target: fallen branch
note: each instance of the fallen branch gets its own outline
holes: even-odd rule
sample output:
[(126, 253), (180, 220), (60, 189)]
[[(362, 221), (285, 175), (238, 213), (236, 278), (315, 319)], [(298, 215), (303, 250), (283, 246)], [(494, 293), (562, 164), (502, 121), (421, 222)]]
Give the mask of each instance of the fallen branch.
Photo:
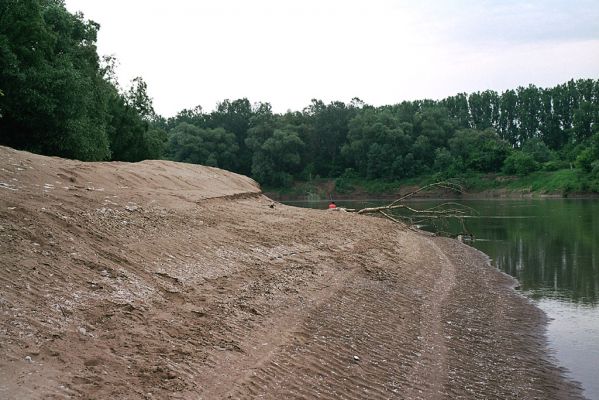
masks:
[(448, 189), (449, 190), (460, 193), (464, 193), (464, 190), (462, 186), (456, 182), (450, 181), (442, 181), (426, 185), (399, 198), (389, 205), (393, 205), (414, 196), (419, 193), (436, 188)]
[[(358, 214), (380, 214), (384, 217), (394, 222), (411, 228), (419, 224), (425, 223), (429, 223), (434, 220), (441, 221), (441, 224), (446, 223), (451, 219), (459, 221), (465, 233), (467, 231), (465, 227), (463, 219), (467, 218), (476, 213), (474, 209), (455, 202), (447, 202), (424, 209), (418, 209), (404, 203), (403, 202), (419, 193), (436, 188), (441, 188), (463, 193), (464, 191), (461, 185), (450, 181), (444, 181), (430, 184), (422, 187), (405, 195), (386, 205), (377, 207), (369, 207), (354, 211)], [(406, 211), (409, 215), (404, 215), (398, 214), (392, 215), (392, 211), (398, 211), (400, 210)], [(436, 222), (433, 226), (437, 227)]]

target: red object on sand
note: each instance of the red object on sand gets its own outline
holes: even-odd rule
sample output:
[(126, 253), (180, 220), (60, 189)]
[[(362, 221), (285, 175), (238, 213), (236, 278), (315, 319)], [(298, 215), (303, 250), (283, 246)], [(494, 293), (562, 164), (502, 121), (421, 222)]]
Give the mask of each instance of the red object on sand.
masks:
[(336, 204), (333, 202), (331, 202), (328, 207), (329, 209), (333, 209), (336, 208)]

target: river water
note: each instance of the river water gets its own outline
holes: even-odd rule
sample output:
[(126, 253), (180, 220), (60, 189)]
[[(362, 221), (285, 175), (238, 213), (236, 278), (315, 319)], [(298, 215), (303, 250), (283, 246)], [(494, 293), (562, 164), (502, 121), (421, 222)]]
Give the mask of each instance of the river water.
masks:
[[(547, 329), (548, 340), (558, 364), (568, 369), (570, 377), (582, 384), (587, 398), (599, 400), (599, 200), (552, 199), (536, 200), (493, 200), (459, 201), (464, 205), (472, 208), (471, 217), (465, 219), (465, 229), (474, 236), (473, 246), (488, 254), (496, 267), (518, 279), (521, 292), (546, 313), (550, 319)], [(340, 201), (336, 204), (341, 207), (357, 208), (387, 204), (377, 200), (368, 202)], [(286, 202), (291, 205), (314, 208), (326, 208), (326, 202)], [(440, 203), (428, 200), (412, 202), (411, 206), (422, 209)], [(442, 228), (454, 234), (461, 233), (464, 228), (458, 224), (450, 224)], [(425, 225), (423, 229), (435, 229)]]

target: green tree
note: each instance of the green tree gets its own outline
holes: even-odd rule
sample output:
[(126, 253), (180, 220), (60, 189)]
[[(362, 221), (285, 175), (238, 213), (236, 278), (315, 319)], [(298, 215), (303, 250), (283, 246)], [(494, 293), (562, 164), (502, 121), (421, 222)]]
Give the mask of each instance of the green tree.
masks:
[(250, 126), (250, 122), (254, 114), (251, 103), (247, 98), (231, 101), (226, 99), (218, 104), (216, 110), (210, 114), (206, 122), (206, 126), (212, 128), (222, 127), (225, 130), (234, 134), (236, 138), (236, 142), (239, 149), (238, 156), (233, 170), (240, 173), (250, 175), (251, 153), (245, 143)]
[(364, 176), (371, 178), (390, 178), (404, 176), (405, 162), (403, 158), (409, 151), (412, 144), (412, 138), (404, 132), (402, 121), (389, 109), (363, 108), (349, 123), (348, 142), (342, 147), (342, 153), (351, 167)]
[(578, 107), (573, 114), (573, 130), (575, 139), (580, 142), (591, 137), (594, 125), (599, 123), (599, 105), (586, 101), (581, 101)]
[(185, 122), (193, 125), (197, 127), (203, 128), (208, 127), (207, 120), (210, 117), (203, 113), (203, 108), (199, 105), (198, 105), (191, 109), (184, 109), (175, 115), (177, 116), (168, 119), (166, 125), (166, 129), (172, 129), (181, 123)]
[(506, 90), (500, 97), (499, 102), (500, 114), (498, 124), (498, 133), (501, 139), (505, 140), (513, 147), (517, 147), (520, 143), (520, 137), (518, 125), (519, 125), (517, 108), (518, 98), (514, 90)]
[(567, 133), (562, 128), (559, 117), (555, 112), (555, 107), (554, 109), (556, 91), (553, 89), (542, 89), (540, 93), (540, 136), (544, 143), (551, 149), (555, 150), (560, 148), (567, 143), (568, 139)]
[(510, 147), (508, 143), (500, 139), (494, 131), (490, 129), (480, 131), (469, 129), (466, 129), (457, 131), (453, 138), (449, 141), (451, 152), (454, 157), (458, 158), (465, 168), (472, 170), (484, 172), (497, 172), (501, 170), (504, 161), (510, 151)]
[(526, 175), (539, 169), (539, 164), (534, 160), (533, 156), (524, 152), (518, 151), (514, 151), (505, 159), (503, 168), (503, 172), (509, 174)]
[(299, 172), (301, 159), (300, 154), (304, 144), (297, 133), (290, 127), (286, 127), (269, 129), (267, 126), (260, 126), (260, 129), (251, 129), (248, 137), (246, 141), (249, 148), (253, 151), (252, 166), (252, 175), (258, 182), (269, 185), (278, 186), (289, 186), (293, 181), (293, 173)]
[(125, 96), (128, 105), (135, 110), (140, 117), (145, 121), (150, 121), (157, 117), (153, 105), (153, 101), (147, 92), (148, 88), (147, 84), (142, 77), (137, 77), (132, 80), (130, 87)]
[[(427, 138), (432, 148), (442, 147), (446, 147), (450, 138), (452, 137), (456, 129), (456, 124), (450, 117), (446, 109), (440, 106), (430, 106), (424, 108), (416, 113), (414, 117), (413, 129), (410, 129), (413, 137), (423, 136)], [(402, 127), (406, 130), (407, 125), (403, 122)]]
[(101, 76), (95, 44), (99, 25), (92, 21), (86, 21), (81, 14), (72, 15), (66, 10), (62, 1), (40, 0), (8, 0), (0, 3), (0, 84), (5, 96), (0, 98), (0, 107), (3, 116), (0, 122), (1, 140), (3, 144), (36, 152), (88, 160), (106, 159), (111, 155), (106, 127), (108, 116), (106, 112), (106, 98), (102, 95), (105, 82)]
[(533, 138), (524, 143), (522, 147), (522, 152), (531, 156), (535, 162), (540, 163), (544, 163), (550, 161), (556, 157), (546, 144), (539, 138)]
[(470, 112), (468, 99), (468, 95), (465, 93), (460, 93), (456, 95), (448, 97), (441, 101), (441, 105), (445, 107), (448, 111), (449, 115), (453, 118), (459, 128), (472, 128), (474, 124), (471, 117)]
[(143, 152), (146, 159), (161, 159), (165, 152), (168, 137), (166, 132), (162, 129), (158, 128), (149, 128), (144, 134), (144, 145)]
[(472, 123), (472, 127), (479, 130), (482, 130), (490, 128), (494, 128), (497, 126), (499, 117), (499, 97), (497, 93), (488, 89), (488, 91), (471, 93), (468, 98), (468, 101)]
[(517, 142), (517, 146), (521, 146), (528, 140), (538, 136), (540, 121), (540, 112), (541, 106), (539, 90), (536, 86), (530, 84), (527, 88), (519, 87), (517, 90), (517, 109), (519, 125), (519, 133)]
[(350, 119), (357, 114), (358, 108), (364, 106), (359, 99), (354, 99), (353, 105), (347, 106), (345, 103), (336, 101), (326, 105), (320, 100), (313, 99), (311, 104), (304, 109), (304, 115), (307, 119), (311, 127), (304, 130), (305, 134), (305, 139), (311, 150), (307, 155), (307, 161), (313, 164), (316, 173), (325, 176), (332, 176), (339, 175), (343, 170), (343, 163), (340, 157), (341, 147), (345, 143), (349, 129), (348, 124)]
[(159, 155), (161, 135), (156, 132), (148, 133), (149, 124), (155, 116), (145, 82), (137, 77), (129, 92), (122, 95), (115, 78), (115, 59), (109, 57), (100, 62), (96, 49), (96, 41), (99, 24), (85, 19), (81, 13), (72, 14), (67, 11), (62, 0), (4, 0), (0, 5), (0, 87), (6, 96), (1, 96), (0, 143), (40, 153), (84, 160), (104, 160), (108, 159), (134, 161)]
[(168, 156), (171, 160), (211, 166), (227, 169), (231, 169), (235, 165), (238, 148), (234, 134), (226, 131), (221, 127), (212, 129), (208, 128), (199, 128), (188, 123), (182, 122), (170, 132), (166, 151)]

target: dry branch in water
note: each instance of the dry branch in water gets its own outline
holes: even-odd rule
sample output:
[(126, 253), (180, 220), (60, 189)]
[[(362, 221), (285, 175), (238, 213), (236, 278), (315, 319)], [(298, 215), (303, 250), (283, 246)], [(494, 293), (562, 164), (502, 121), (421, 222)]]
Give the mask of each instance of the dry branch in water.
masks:
[[(455, 219), (459, 221), (465, 233), (467, 231), (462, 220), (469, 214), (475, 212), (473, 209), (458, 203), (452, 202), (447, 202), (431, 207), (424, 209), (417, 209), (402, 202), (407, 200), (419, 193), (438, 188), (451, 190), (460, 193), (465, 192), (459, 184), (448, 181), (443, 181), (430, 184), (422, 187), (401, 197), (389, 204), (384, 206), (363, 208), (355, 212), (359, 214), (377, 213), (394, 222), (411, 226), (431, 220), (442, 220)], [(409, 215), (391, 215), (390, 211), (401, 209), (406, 210)], [(418, 218), (416, 221), (413, 219)]]

